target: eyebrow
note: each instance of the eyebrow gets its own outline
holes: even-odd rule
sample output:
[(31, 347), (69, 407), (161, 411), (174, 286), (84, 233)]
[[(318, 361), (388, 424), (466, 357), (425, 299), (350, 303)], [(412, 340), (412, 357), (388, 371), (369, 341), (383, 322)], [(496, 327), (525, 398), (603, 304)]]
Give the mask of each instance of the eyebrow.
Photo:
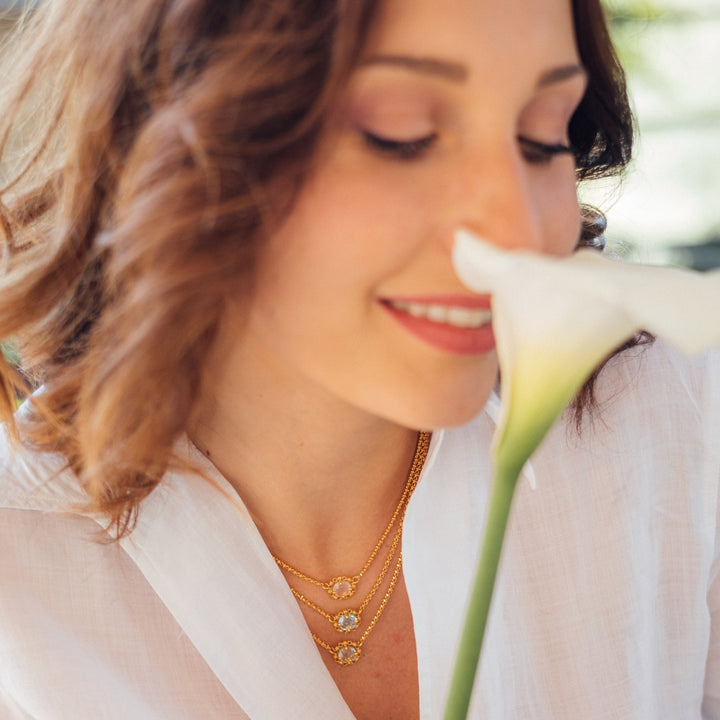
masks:
[(469, 73), (467, 67), (463, 64), (451, 61), (432, 58), (401, 55), (382, 55), (378, 56), (372, 56), (361, 62), (359, 66), (378, 65), (387, 65), (399, 67), (418, 73), (441, 77), (456, 82), (462, 82), (466, 80)]
[(543, 87), (564, 81), (577, 76), (587, 78), (587, 72), (583, 66), (578, 64), (568, 64), (568, 65), (556, 67), (546, 71), (541, 74), (537, 84), (538, 87)]
[[(359, 66), (378, 65), (386, 65), (399, 67), (422, 74), (440, 77), (455, 82), (464, 82), (470, 74), (467, 66), (461, 63), (447, 60), (433, 58), (402, 55), (380, 55), (372, 56), (361, 62)], [(586, 77), (588, 72), (579, 64), (569, 64), (547, 70), (540, 75), (537, 83), (537, 87), (544, 87), (567, 80), (578, 75)]]

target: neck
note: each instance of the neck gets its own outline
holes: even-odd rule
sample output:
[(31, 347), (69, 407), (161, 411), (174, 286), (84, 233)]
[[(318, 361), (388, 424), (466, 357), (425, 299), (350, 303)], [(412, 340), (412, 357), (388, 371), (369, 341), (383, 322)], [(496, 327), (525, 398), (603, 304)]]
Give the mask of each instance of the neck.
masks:
[(242, 378), (251, 376), (241, 371), (221, 374), (225, 381), (220, 391), (205, 398), (189, 436), (240, 494), (272, 553), (315, 577), (330, 577), (362, 564), (387, 523), (403, 491), (414, 454), (417, 432), (361, 411), (305, 383), (300, 383), (275, 371), (270, 384), (242, 383)]

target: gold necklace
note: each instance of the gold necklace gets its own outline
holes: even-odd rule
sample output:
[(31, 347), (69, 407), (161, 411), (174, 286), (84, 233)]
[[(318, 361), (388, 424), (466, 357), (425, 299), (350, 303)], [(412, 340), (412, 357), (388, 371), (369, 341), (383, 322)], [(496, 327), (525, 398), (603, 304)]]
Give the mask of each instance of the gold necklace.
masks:
[(334, 614), (329, 613), (303, 595), (295, 587), (290, 586), (291, 591), (295, 597), (330, 622), (338, 632), (347, 633), (357, 629), (362, 621), (362, 614), (378, 591), (389, 569), (400, 541), (402, 533), (402, 524), (401, 522), (394, 536), (386, 558), (379, 575), (363, 601), (357, 609), (348, 608)]
[[(365, 598), (357, 609), (345, 609), (335, 613), (328, 612), (307, 598), (295, 588), (289, 586), (295, 597), (330, 622), (338, 632), (347, 633), (359, 628), (363, 613), (383, 583), (400, 543), (406, 510), (409, 499), (416, 486), (427, 455), (431, 436), (430, 432), (420, 432), (410, 471), (401, 497), (388, 523), (361, 570), (353, 576), (341, 575), (324, 582), (303, 573), (277, 557), (273, 556), (278, 565), (296, 577), (323, 589), (335, 600), (345, 599), (355, 594), (358, 583), (378, 555), (393, 527), (398, 524), (380, 572)], [(402, 566), (402, 552), (399, 552), (397, 561), (387, 589), (374, 615), (364, 632), (358, 639), (343, 641), (334, 645), (324, 641), (311, 630), (311, 635), (318, 646), (326, 650), (340, 666), (354, 665), (360, 659), (362, 647), (379, 620), (396, 586)]]
[(352, 576), (346, 575), (340, 575), (325, 581), (318, 580), (295, 568), (275, 555), (273, 557), (277, 565), (300, 579), (323, 589), (334, 600), (346, 599), (353, 596), (359, 582), (374, 561), (401, 513), (406, 506), (409, 498), (416, 486), (427, 455), (431, 433), (426, 431), (419, 433), (413, 460), (403, 493), (388, 523), (361, 570)]
[(328, 651), (338, 664), (344, 666), (353, 665), (359, 661), (361, 654), (362, 646), (374, 628), (383, 612), (392, 594), (398, 579), (402, 565), (402, 553), (400, 553), (387, 590), (375, 614), (367, 628), (360, 638), (356, 640), (343, 641), (333, 646), (319, 638), (316, 634), (311, 632), (312, 637), (318, 646)]

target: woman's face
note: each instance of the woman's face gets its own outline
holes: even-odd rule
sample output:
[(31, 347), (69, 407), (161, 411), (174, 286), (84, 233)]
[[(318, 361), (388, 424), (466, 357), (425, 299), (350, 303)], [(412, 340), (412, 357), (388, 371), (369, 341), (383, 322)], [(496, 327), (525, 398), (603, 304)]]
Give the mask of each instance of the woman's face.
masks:
[(576, 51), (569, 0), (385, 0), (362, 57), (336, 107), (314, 168), (289, 216), (261, 254), (248, 323), (238, 342), (240, 350), (259, 359), (260, 373), (270, 366), (320, 395), (411, 427), (434, 427), (462, 423), (482, 408), (497, 377), (497, 361), (487, 314), (488, 298), (470, 294), (458, 281), (450, 264), (454, 230), (464, 226), (504, 248), (525, 248), (560, 255), (572, 252), (580, 231), (573, 158), (566, 150), (568, 123), (584, 92), (585, 79)]

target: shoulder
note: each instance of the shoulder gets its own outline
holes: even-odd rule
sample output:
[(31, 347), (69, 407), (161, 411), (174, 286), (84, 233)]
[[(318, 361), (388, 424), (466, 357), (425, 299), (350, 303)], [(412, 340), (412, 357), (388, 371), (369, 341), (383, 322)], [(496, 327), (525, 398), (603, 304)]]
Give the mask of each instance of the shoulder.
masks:
[(58, 454), (38, 451), (12, 441), (6, 426), (0, 425), (0, 509), (15, 509), (66, 512), (84, 503), (85, 496), (76, 476), (69, 467), (65, 458)]
[[(33, 563), (47, 550), (58, 550), (62, 547), (68, 548), (79, 540), (85, 545), (88, 540), (97, 540), (102, 531), (97, 522), (82, 512), (86, 497), (76, 476), (69, 467), (65, 458), (58, 454), (37, 451), (11, 440), (7, 428), (0, 424), (0, 575), (11, 571), (10, 577), (17, 580), (24, 563), (28, 564), (27, 572), (31, 572)], [(75, 547), (73, 551), (68, 550), (68, 558), (79, 549)], [(38, 551), (32, 560), (33, 549)]]
[(69, 469), (66, 460), (58, 454), (40, 452), (11, 441), (6, 427), (0, 425), (0, 585), (4, 579), (12, 578), (14, 583), (19, 583), (26, 575), (35, 573), (44, 556), (53, 558), (53, 553), (64, 552), (67, 560), (74, 556), (78, 558), (94, 546), (102, 531), (97, 522), (80, 511), (86, 499), (75, 474)]
[(603, 420), (623, 417), (633, 421), (636, 430), (653, 427), (658, 423), (667, 428), (672, 427), (678, 438), (696, 429), (700, 425), (720, 431), (720, 350), (712, 350), (694, 357), (687, 357), (660, 339), (651, 344), (638, 346), (613, 357), (601, 372), (596, 386), (597, 416)]
[(657, 339), (653, 344), (633, 348), (612, 358), (600, 374), (596, 386), (596, 405), (585, 412), (581, 426), (577, 427), (571, 414), (555, 426), (534, 459), (536, 468), (545, 469), (552, 476), (569, 476), (573, 487), (578, 477), (584, 479), (578, 484), (587, 491), (592, 487), (596, 498), (603, 497), (611, 504), (621, 496), (648, 510), (648, 516), (656, 517), (661, 507), (666, 508), (667, 517), (677, 517), (684, 506), (688, 525), (704, 527), (712, 537), (717, 532), (715, 515), (720, 503), (720, 352), (713, 351), (689, 358)]

